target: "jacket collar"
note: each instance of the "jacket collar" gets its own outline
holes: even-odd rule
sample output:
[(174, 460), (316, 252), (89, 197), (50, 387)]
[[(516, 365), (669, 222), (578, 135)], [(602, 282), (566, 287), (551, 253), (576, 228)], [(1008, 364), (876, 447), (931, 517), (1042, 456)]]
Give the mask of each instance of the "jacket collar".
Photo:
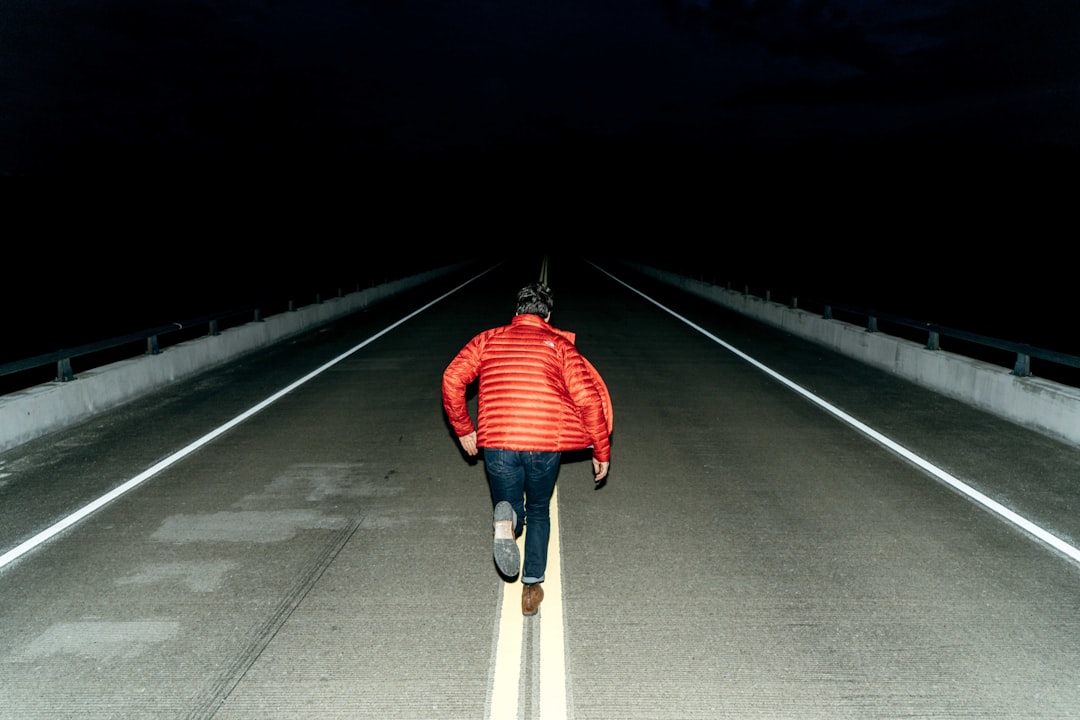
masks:
[(576, 333), (572, 331), (563, 330), (552, 326), (545, 320), (536, 315), (530, 314), (522, 314), (513, 316), (512, 321), (512, 325), (527, 325), (544, 328), (561, 336), (568, 340), (573, 344), (576, 340)]

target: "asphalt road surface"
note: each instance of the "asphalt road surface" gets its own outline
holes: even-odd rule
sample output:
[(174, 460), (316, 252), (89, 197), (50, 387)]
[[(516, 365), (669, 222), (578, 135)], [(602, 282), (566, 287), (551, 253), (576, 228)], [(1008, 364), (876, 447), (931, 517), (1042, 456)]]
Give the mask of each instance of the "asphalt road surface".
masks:
[[(519, 584), (500, 580), (491, 560), (491, 507), (482, 464), (464, 458), (442, 417), (440, 375), (454, 353), (477, 331), (510, 320), (514, 292), (540, 269), (540, 258), (459, 272), (269, 351), (220, 368), (0, 456), (0, 650), (0, 719), (135, 718), (600, 719), (1076, 718), (1080, 702), (1080, 580), (1074, 556), (1043, 541), (978, 498), (990, 498), (1071, 546), (1079, 536), (1080, 452), (622, 270), (552, 256), (547, 270), (557, 298), (552, 324), (578, 333), (577, 345), (604, 376), (614, 401), (611, 478), (597, 489), (586, 456), (567, 455), (558, 483), (552, 563), (539, 616), (521, 617)], [(50, 536), (13, 557), (10, 551), (41, 532)], [(85, 510), (70, 526), (49, 529)]]

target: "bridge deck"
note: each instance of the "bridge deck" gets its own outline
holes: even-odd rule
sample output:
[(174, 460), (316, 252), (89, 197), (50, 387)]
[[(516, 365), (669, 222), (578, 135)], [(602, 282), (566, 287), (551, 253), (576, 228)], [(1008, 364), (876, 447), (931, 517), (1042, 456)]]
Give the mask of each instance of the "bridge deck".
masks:
[(557, 528), (546, 602), (537, 618), (520, 617), (517, 586), (499, 581), (490, 558), (490, 504), (482, 467), (463, 458), (441, 415), (438, 379), (453, 353), (478, 330), (508, 321), (515, 289), (535, 276), (531, 263), (512, 261), (483, 274), (446, 277), (284, 346), (214, 371), (0, 456), (0, 552), (5, 552), (116, 489), (115, 497), (0, 569), (0, 718), (50, 718), (467, 718), (681, 719), (698, 718), (1066, 718), (1080, 708), (1080, 579), (1070, 546), (1080, 535), (1080, 452), (650, 281), (555, 257), (548, 268), (557, 301), (553, 324), (578, 333), (578, 345), (605, 376), (616, 408), (611, 481), (596, 490), (585, 458), (567, 456), (557, 488)]

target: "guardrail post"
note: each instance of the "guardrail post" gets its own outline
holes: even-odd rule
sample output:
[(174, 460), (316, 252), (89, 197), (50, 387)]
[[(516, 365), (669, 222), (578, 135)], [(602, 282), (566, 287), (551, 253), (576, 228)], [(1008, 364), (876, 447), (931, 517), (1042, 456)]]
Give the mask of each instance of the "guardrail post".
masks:
[(210, 320), (209, 324), (208, 333), (211, 336), (217, 336), (220, 334), (218, 325), (218, 321), (216, 318)]
[(877, 318), (873, 315), (868, 315), (867, 332), (877, 332)]
[(262, 317), (261, 310), (260, 308), (255, 308), (254, 313), (254, 321), (256, 322), (260, 322), (262, 321)]
[(832, 319), (833, 315), (832, 314), (832, 310), (831, 305), (825, 305), (822, 315), (823, 319)]
[(1030, 362), (1030, 356), (1028, 353), (1018, 352), (1016, 361), (1012, 375), (1013, 374), (1022, 377), (1027, 377), (1031, 375)]
[(798, 307), (797, 297), (793, 296), (791, 299), (790, 308), (793, 309), (797, 309)]
[(930, 350), (940, 350), (940, 339), (938, 331), (931, 330), (929, 333), (926, 348)]
[(70, 358), (63, 358), (57, 362), (57, 380), (64, 382), (68, 382), (74, 379)]
[(147, 354), (155, 355), (160, 353), (159, 344), (157, 335), (152, 335), (147, 338)]

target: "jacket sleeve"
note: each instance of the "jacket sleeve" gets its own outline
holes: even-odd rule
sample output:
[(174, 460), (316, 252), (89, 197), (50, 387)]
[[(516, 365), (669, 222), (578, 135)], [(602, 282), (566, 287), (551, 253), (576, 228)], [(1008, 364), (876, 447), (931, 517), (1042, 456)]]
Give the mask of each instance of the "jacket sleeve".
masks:
[(613, 409), (609, 391), (602, 377), (596, 369), (587, 358), (583, 358), (590, 376), (600, 393), (603, 404), (603, 409), (609, 436), (613, 431)]
[(461, 349), (444, 371), (442, 381), (442, 396), (443, 406), (451, 426), (459, 438), (472, 433), (476, 428), (468, 413), (466, 394), (467, 386), (477, 378), (479, 371), (479, 365), (481, 338), (477, 336)]
[(584, 428), (592, 443), (593, 457), (601, 461), (610, 461), (610, 444), (611, 422), (610, 399), (607, 395), (607, 389), (594, 366), (575, 349), (567, 355), (567, 363), (565, 374), (568, 390), (574, 403), (579, 409)]
[[(588, 359), (582, 356), (584, 362), (590, 378), (594, 383), (600, 392), (609, 435), (613, 430), (613, 412), (610, 394), (604, 381), (600, 374)], [(552, 327), (551, 330), (557, 334), (567, 339), (571, 344), (576, 346), (576, 334), (575, 332)]]

